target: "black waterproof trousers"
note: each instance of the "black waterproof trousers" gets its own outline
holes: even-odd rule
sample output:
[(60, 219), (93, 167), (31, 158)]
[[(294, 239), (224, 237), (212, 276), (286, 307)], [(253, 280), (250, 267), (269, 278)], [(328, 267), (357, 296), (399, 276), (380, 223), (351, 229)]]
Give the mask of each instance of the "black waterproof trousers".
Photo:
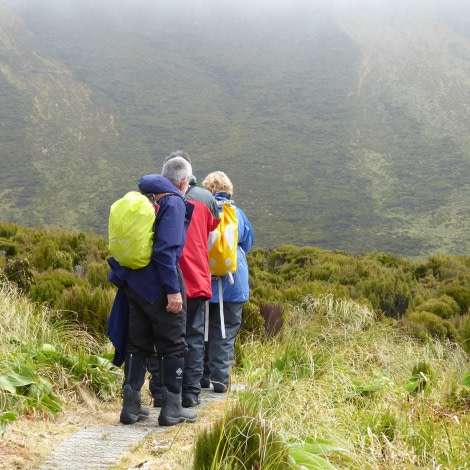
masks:
[(128, 335), (126, 348), (127, 354), (150, 357), (157, 349), (159, 357), (183, 358), (188, 349), (185, 338), (186, 330), (186, 301), (184, 281), (179, 268), (178, 270), (183, 301), (183, 310), (177, 314), (166, 311), (167, 297), (165, 293), (153, 304), (146, 301), (127, 285), (124, 289), (129, 305)]

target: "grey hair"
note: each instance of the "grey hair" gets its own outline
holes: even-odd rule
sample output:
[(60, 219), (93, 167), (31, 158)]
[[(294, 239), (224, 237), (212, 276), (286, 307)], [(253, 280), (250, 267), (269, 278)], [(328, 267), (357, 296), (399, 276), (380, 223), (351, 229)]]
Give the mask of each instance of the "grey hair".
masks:
[(175, 158), (175, 157), (179, 157), (184, 158), (187, 162), (191, 164), (191, 160), (188, 154), (185, 152), (181, 150), (176, 150), (178, 151), (173, 152), (165, 157), (163, 163), (164, 164), (169, 160)]
[(162, 176), (166, 177), (169, 180), (176, 186), (180, 185), (182, 181), (188, 178), (192, 175), (192, 168), (190, 163), (181, 156), (177, 156), (168, 160), (163, 166), (162, 172)]

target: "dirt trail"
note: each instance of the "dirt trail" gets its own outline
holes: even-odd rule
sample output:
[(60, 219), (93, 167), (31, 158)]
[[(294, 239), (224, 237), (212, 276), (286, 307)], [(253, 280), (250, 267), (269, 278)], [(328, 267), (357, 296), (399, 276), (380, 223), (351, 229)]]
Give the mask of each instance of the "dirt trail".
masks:
[[(201, 404), (195, 409), (198, 414), (198, 419), (195, 424), (187, 424), (170, 427), (162, 427), (158, 425), (159, 408), (150, 408), (150, 418), (130, 426), (119, 424), (117, 414), (115, 424), (106, 423), (102, 426), (94, 426), (86, 427), (74, 433), (55, 447), (52, 454), (45, 459), (37, 470), (65, 470), (69, 469), (78, 470), (108, 470), (116, 466), (121, 459), (132, 450), (137, 448), (150, 435), (153, 439), (151, 445), (153, 449), (149, 453), (155, 455), (165, 453), (171, 446), (177, 438), (189, 441), (189, 445), (193, 445), (195, 436), (202, 425), (207, 424), (208, 420), (204, 416), (204, 409), (215, 403), (224, 403), (228, 397), (224, 394), (217, 394), (210, 390), (203, 389), (201, 396)], [(145, 451), (140, 458), (146, 460), (135, 465), (142, 469), (163, 468), (177, 468), (177, 463), (171, 463), (170, 460), (175, 457), (170, 454), (160, 456), (163, 462), (169, 466), (162, 467), (161, 463), (151, 462), (145, 457)], [(210, 420), (212, 423), (220, 413), (211, 413)], [(132, 468), (132, 459), (128, 460), (130, 465), (123, 468)]]

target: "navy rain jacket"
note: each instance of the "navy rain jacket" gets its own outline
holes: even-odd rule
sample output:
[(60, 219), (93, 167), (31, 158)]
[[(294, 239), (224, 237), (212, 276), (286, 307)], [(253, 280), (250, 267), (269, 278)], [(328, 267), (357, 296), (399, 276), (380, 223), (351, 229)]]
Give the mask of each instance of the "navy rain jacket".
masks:
[(179, 261), (186, 237), (186, 231), (190, 221), (193, 207), (190, 203), (186, 202), (177, 188), (166, 178), (157, 174), (150, 174), (141, 178), (137, 187), (144, 193), (175, 193), (160, 199), (156, 222), (152, 257), (149, 265), (139, 269), (132, 269), (122, 266), (112, 257), (107, 260), (112, 269), (108, 279), (118, 287), (122, 287), (126, 284), (147, 301), (152, 304), (163, 294), (172, 294), (180, 292), (176, 266)]

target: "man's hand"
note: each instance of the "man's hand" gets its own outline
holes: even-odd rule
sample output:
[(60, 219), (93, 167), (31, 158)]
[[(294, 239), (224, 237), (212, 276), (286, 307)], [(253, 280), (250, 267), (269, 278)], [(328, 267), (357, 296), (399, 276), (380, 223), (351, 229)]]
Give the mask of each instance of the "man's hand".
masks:
[(174, 313), (178, 313), (182, 310), (183, 304), (181, 293), (177, 293), (173, 294), (167, 294), (167, 298), (168, 302), (167, 307), (166, 306), (167, 311)]

